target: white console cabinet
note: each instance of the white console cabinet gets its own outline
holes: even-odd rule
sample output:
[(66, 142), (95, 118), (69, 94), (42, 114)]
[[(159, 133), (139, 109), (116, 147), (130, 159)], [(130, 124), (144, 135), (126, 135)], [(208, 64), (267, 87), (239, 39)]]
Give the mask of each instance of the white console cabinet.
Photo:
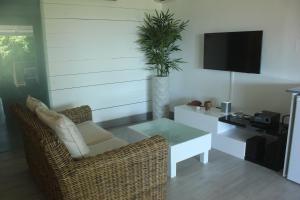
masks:
[(209, 111), (205, 111), (203, 107), (199, 110), (192, 106), (182, 105), (183, 106), (179, 106), (175, 107), (175, 121), (188, 125), (195, 128), (203, 130), (207, 132), (216, 133), (223, 132), (227, 130), (232, 128), (233, 126), (221, 122), (220, 123), (218, 119), (223, 116), (219, 109), (215, 108), (213, 108)]
[(246, 140), (258, 134), (257, 133), (249, 131), (246, 129), (240, 128), (233, 125), (227, 124), (219, 121), (220, 116), (221, 117), (225, 115), (218, 109), (213, 107), (210, 111), (206, 111), (203, 109), (197, 110), (196, 107), (184, 105), (175, 107), (175, 121), (192, 127), (212, 133), (212, 148), (213, 148), (244, 160), (246, 148)]

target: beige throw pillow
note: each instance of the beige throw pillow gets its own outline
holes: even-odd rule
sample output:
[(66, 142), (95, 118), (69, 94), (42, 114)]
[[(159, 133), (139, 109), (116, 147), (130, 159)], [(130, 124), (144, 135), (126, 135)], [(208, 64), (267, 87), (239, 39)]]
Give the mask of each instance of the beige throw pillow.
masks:
[(30, 95), (27, 97), (26, 104), (27, 107), (30, 111), (35, 112), (37, 111), (35, 110), (39, 107), (47, 108), (48, 110), (48, 108), (44, 103), (37, 99), (32, 97)]
[(58, 113), (54, 111), (49, 110), (42, 107), (38, 107), (36, 111), (37, 111), (38, 118), (51, 128), (53, 129), (59, 138), (65, 145), (69, 152), (73, 158), (82, 158), (86, 155), (89, 154), (89, 149), (82, 136), (75, 124), (68, 118), (64, 115)]

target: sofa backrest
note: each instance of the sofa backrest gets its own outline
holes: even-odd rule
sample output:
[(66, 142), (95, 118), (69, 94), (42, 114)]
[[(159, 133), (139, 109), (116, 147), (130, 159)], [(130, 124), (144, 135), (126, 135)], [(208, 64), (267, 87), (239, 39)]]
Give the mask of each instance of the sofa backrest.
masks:
[(35, 115), (35, 114), (26, 109), (25, 109), (18, 105), (17, 105), (13, 107), (13, 111), (18, 120), (22, 130), (23, 136), (23, 137), (26, 141), (30, 143), (30, 144), (25, 143), (25, 145), (31, 145), (33, 146), (38, 145), (40, 146), (43, 140), (51, 141), (51, 137), (54, 140), (52, 130), (50, 129), (39, 121)]
[[(71, 156), (65, 146), (60, 142), (58, 138), (49, 127), (42, 123), (35, 114), (20, 105), (13, 105), (12, 109), (19, 121), (21, 125), (23, 133), (24, 140), (24, 144), (27, 157), (35, 157), (35, 159), (38, 157), (45, 162), (44, 164), (51, 168), (55, 174), (55, 176), (60, 176), (65, 168), (70, 167), (73, 160)], [(34, 158), (33, 158), (28, 162), (34, 162)]]

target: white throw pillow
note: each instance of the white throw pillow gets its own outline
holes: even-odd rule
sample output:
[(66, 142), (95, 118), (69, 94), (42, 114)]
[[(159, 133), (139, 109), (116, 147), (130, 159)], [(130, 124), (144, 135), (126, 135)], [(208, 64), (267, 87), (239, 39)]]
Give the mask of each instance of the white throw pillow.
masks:
[(51, 128), (53, 129), (59, 138), (65, 145), (69, 152), (73, 158), (83, 158), (85, 155), (89, 154), (89, 148), (85, 142), (81, 134), (75, 124), (68, 118), (64, 115), (47, 109), (42, 107), (38, 107), (36, 111), (39, 118), (42, 121)]
[(39, 107), (47, 108), (48, 110), (48, 108), (44, 103), (37, 99), (32, 97), (30, 95), (27, 97), (26, 104), (27, 107), (30, 111), (35, 112), (37, 111), (35, 110)]

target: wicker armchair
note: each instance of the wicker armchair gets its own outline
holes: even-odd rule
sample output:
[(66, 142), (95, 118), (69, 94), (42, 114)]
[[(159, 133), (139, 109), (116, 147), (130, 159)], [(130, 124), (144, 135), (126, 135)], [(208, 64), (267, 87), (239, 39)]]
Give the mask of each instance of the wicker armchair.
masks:
[[(156, 136), (152, 138), (98, 155), (93, 157), (76, 160), (72, 159), (69, 153), (65, 147), (52, 132), (52, 130), (39, 121), (36, 115), (16, 104), (12, 109), (19, 120), (23, 130), (25, 152), (30, 171), (47, 198), (52, 200), (94, 200), (98, 199), (105, 200), (115, 200), (122, 199), (126, 200), (139, 199), (151, 199), (156, 200), (165, 199), (167, 176), (167, 162), (168, 146), (166, 142), (162, 137)], [(91, 109), (87, 106), (82, 107), (68, 110), (62, 112), (77, 124), (92, 119)]]

